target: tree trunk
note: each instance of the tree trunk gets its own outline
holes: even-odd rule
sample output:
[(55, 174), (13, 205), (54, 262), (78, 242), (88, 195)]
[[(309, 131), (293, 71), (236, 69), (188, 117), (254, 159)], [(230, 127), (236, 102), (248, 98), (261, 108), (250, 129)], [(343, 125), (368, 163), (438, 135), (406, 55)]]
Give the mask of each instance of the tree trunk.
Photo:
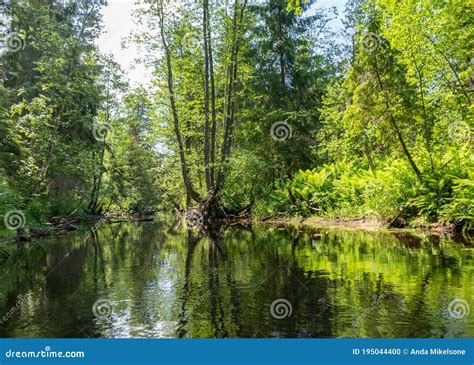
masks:
[(173, 75), (171, 53), (166, 40), (164, 25), (164, 19), (163, 0), (158, 0), (157, 3), (161, 39), (162, 39), (168, 73), (167, 76), (167, 82), (169, 95), (169, 99), (173, 118), (173, 125), (175, 134), (178, 144), (182, 175), (185, 187), (187, 192), (192, 199), (197, 202), (202, 202), (202, 198), (194, 189), (188, 173), (188, 167), (184, 150), (184, 146), (179, 124), (178, 112), (176, 107), (175, 96), (173, 85)]
[(430, 161), (430, 165), (432, 173), (436, 172), (435, 171), (434, 162), (432, 157), (431, 144), (431, 130), (425, 101), (424, 96), (424, 86), (423, 82), (422, 71), (417, 62), (415, 55), (410, 51), (412, 57), (417, 74), (419, 83), (420, 91), (420, 97), (422, 104), (423, 113), (424, 127), (424, 135), (426, 146)]
[(208, 0), (203, 0), (203, 31), (204, 53), (204, 123), (204, 157), (205, 171), (206, 185), (207, 191), (210, 191), (212, 186), (210, 166), (209, 167), (210, 157), (210, 134), (209, 127), (210, 129), (209, 112), (209, 96), (210, 92), (209, 77), (209, 50), (208, 29), (207, 29), (209, 25), (208, 20)]
[[(102, 208), (99, 203), (100, 189), (101, 191), (102, 185), (104, 168), (104, 164), (105, 154), (107, 146), (107, 141), (108, 129), (104, 127), (104, 137), (103, 139), (100, 153), (99, 170), (97, 176), (94, 176), (94, 183), (91, 200), (89, 204), (89, 209), (90, 213), (95, 214), (102, 214)], [(110, 93), (110, 89), (107, 89), (106, 116), (105, 114), (105, 125), (109, 127), (110, 119), (110, 101), (109, 103), (111, 97)]]
[(390, 123), (395, 131), (395, 132), (400, 143), (403, 151), (411, 166), (419, 181), (422, 183), (424, 182), (421, 172), (417, 166), (411, 154), (408, 149), (403, 137), (403, 136), (393, 115), (390, 108), (390, 101), (387, 96), (382, 82), (377, 64), (377, 60), (375, 55), (375, 70), (378, 83), (382, 93), (383, 93), (385, 100), (385, 104), (386, 110)]
[(366, 142), (363, 143), (365, 153), (368, 161), (369, 167), (372, 172), (375, 177), (376, 175), (376, 166), (371, 154), (370, 148)]
[[(210, 26), (210, 14), (207, 10), (207, 18), (208, 24), (207, 28), (208, 36), (207, 34), (208, 44), (209, 66), (210, 79), (211, 93), (211, 118), (212, 122), (211, 133), (210, 157), (210, 161), (211, 165), (210, 168), (211, 186), (214, 187), (216, 178), (215, 173), (215, 162), (216, 140), (217, 119), (216, 112), (216, 93), (214, 72), (212, 40)], [(208, 1), (206, 0), (206, 4), (208, 5)]]
[(239, 12), (238, 0), (235, 2), (233, 22), (232, 28), (233, 30), (230, 61), (227, 72), (227, 78), (228, 80), (225, 101), (224, 130), (224, 138), (221, 153), (221, 166), (218, 175), (214, 192), (216, 195), (222, 189), (226, 173), (226, 166), (227, 160), (230, 154), (233, 131), (233, 127), (235, 115), (235, 98), (234, 94), (236, 86), (238, 71), (238, 58), (239, 50), (240, 28), (244, 16), (247, 0), (244, 0)]

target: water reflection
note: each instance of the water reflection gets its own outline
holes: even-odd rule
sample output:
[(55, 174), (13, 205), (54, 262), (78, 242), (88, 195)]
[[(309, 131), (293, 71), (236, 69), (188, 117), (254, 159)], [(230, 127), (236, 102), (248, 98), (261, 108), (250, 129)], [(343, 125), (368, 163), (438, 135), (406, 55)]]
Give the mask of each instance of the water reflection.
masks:
[[(335, 230), (318, 232), (264, 227), (230, 227), (205, 235), (179, 228), (170, 217), (162, 217), (153, 222), (103, 226), (97, 231), (85, 232), (24, 245), (12, 245), (4, 248), (8, 255), (0, 267), (0, 314), (8, 314), (8, 318), (0, 316), (0, 337), (11, 337), (271, 337), (472, 337), (474, 333), (474, 314), (454, 318), (447, 310), (452, 299), (462, 299), (474, 310), (474, 295), (472, 287), (474, 272), (473, 248), (468, 244), (457, 243), (450, 239), (427, 235), (416, 237), (406, 234), (370, 233)], [(291, 315), (274, 315), (271, 304), (283, 299), (291, 305)], [(109, 311), (103, 316), (92, 311), (98, 300), (105, 302)]]

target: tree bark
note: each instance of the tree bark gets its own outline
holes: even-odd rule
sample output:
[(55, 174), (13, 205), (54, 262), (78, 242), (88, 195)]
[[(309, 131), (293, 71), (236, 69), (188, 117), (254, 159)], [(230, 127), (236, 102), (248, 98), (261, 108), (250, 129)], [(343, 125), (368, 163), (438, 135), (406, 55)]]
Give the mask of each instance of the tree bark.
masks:
[(233, 131), (233, 127), (235, 115), (235, 98), (234, 94), (236, 86), (236, 82), (238, 73), (238, 58), (239, 50), (240, 28), (244, 16), (247, 0), (244, 0), (239, 12), (239, 1), (235, 2), (234, 12), (232, 29), (233, 29), (230, 61), (227, 72), (227, 87), (225, 100), (224, 131), (224, 138), (221, 153), (221, 166), (218, 173), (214, 194), (218, 194), (223, 185), (226, 172), (226, 163), (230, 154)]
[(184, 150), (183, 138), (182, 137), (179, 125), (179, 119), (175, 99), (175, 94), (173, 84), (173, 76), (171, 52), (167, 43), (165, 34), (164, 23), (164, 17), (163, 0), (157, 0), (157, 6), (161, 39), (163, 44), (167, 68), (167, 82), (169, 95), (169, 99), (172, 112), (174, 130), (178, 145), (181, 165), (181, 170), (184, 183), (187, 193), (195, 202), (201, 203), (203, 200), (199, 194), (194, 189), (188, 173), (188, 167)]
[(217, 119), (216, 108), (216, 93), (214, 72), (213, 57), (213, 53), (210, 20), (210, 13), (208, 10), (207, 14), (207, 18), (208, 24), (207, 28), (208, 36), (207, 34), (208, 44), (209, 66), (210, 81), (211, 91), (211, 124), (212, 122), (211, 131), (210, 161), (211, 165), (210, 168), (211, 186), (215, 186), (215, 162), (216, 140)]
[(208, 0), (203, 0), (203, 31), (204, 53), (204, 153), (205, 175), (207, 192), (212, 189), (211, 173), (209, 164), (210, 160), (210, 117), (209, 102), (210, 88), (209, 81), (210, 77), (209, 72), (209, 54), (208, 25), (209, 27), (208, 18), (208, 10), (209, 12)]

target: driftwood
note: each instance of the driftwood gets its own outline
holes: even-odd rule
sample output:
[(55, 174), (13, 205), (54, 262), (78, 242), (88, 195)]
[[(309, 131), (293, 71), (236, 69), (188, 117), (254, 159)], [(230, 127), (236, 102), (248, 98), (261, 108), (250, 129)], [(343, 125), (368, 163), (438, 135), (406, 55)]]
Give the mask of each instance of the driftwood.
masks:
[(120, 219), (112, 220), (108, 219), (107, 222), (111, 224), (120, 223), (135, 222), (139, 222), (143, 221), (146, 222), (150, 221), (154, 221), (154, 217), (150, 216), (152, 217), (135, 218), (131, 217), (127, 219)]
[(48, 226), (43, 228), (33, 230), (27, 234), (21, 234), (16, 237), (16, 241), (21, 242), (29, 242), (35, 239), (43, 238), (48, 236), (57, 235), (63, 235), (73, 231), (77, 230), (77, 227), (71, 223), (67, 222), (53, 227)]
[(402, 217), (402, 215), (410, 206), (411, 205), (407, 205), (403, 207), (402, 208), (394, 219), (389, 223), (388, 227), (391, 228), (402, 228), (406, 226), (406, 222), (405, 221)]
[(5, 244), (16, 242), (24, 243), (29, 242), (35, 239), (38, 239), (54, 235), (63, 235), (78, 229), (75, 224), (80, 222), (84, 220), (79, 217), (74, 215), (75, 211), (73, 213), (67, 216), (63, 217), (55, 217), (51, 218), (49, 222), (42, 227), (37, 229), (32, 229), (28, 232), (24, 232), (23, 230), (17, 232), (17, 236), (4, 240), (0, 243)]
[(268, 221), (272, 219), (278, 215), (278, 213), (274, 213), (276, 214), (273, 214), (269, 216), (262, 219), (260, 220), (263, 222)]

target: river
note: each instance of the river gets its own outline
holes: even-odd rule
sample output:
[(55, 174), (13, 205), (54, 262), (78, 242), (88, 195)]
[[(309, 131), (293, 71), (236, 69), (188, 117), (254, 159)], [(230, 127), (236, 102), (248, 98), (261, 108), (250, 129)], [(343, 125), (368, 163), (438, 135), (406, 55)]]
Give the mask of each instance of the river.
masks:
[(347, 337), (433, 337), (474, 337), (474, 249), (472, 244), (425, 233), (416, 234), (338, 229), (311, 229), (264, 226), (223, 228), (210, 239), (196, 231), (189, 231), (175, 224), (173, 217), (159, 216), (152, 222), (121, 223), (105, 225), (94, 231), (83, 230), (64, 236), (58, 236), (25, 244), (5, 246), (0, 273), (0, 337), (46, 337), (115, 338), (144, 337), (196, 338)]

